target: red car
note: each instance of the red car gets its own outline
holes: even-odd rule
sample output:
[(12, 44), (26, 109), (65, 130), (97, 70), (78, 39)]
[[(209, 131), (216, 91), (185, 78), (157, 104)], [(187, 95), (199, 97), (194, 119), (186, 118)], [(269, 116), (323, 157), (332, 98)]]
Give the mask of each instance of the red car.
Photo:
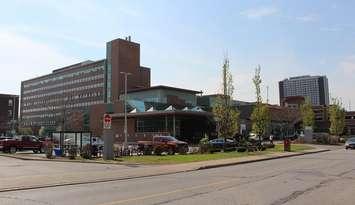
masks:
[(171, 136), (154, 136), (152, 141), (138, 141), (138, 150), (146, 154), (151, 154), (152, 150), (156, 155), (159, 155), (164, 152), (168, 153), (169, 155), (173, 155), (176, 153), (182, 154), (186, 154), (188, 151), (188, 145), (186, 142), (178, 140), (175, 138)]
[(34, 153), (43, 153), (44, 151), (44, 143), (41, 141), (36, 137), (34, 136), (24, 135), (22, 136), (17, 136), (13, 138), (0, 140), (0, 151), (11, 153), (16, 153), (16, 151), (29, 150), (33, 150)]

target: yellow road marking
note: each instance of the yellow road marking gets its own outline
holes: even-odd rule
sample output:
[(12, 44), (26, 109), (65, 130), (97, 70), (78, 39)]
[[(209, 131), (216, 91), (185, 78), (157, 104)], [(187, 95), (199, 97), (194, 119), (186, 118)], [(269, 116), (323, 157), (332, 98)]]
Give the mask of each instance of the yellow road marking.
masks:
[(183, 192), (190, 191), (202, 188), (219, 185), (225, 184), (230, 182), (233, 181), (240, 180), (238, 179), (230, 179), (232, 180), (228, 180), (211, 183), (203, 185), (195, 186), (189, 188), (177, 189), (172, 191), (154, 194), (144, 196), (120, 200), (104, 203), (98, 205), (115, 205), (120, 204), (137, 201), (154, 198), (164, 196), (178, 193)]

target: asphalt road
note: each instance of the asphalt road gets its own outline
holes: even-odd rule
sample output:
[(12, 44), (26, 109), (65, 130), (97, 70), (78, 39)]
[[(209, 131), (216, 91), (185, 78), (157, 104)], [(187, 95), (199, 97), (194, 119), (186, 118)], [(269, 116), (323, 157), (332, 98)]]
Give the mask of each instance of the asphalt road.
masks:
[(355, 151), (335, 150), (329, 152), (261, 162), (213, 169), (153, 177), (101, 183), (38, 189), (22, 191), (0, 193), (0, 205), (26, 205), (41, 204), (100, 205), (133, 204), (141, 205), (148, 204), (166, 204), (187, 205), (191, 204), (216, 205), (232, 204), (251, 205), (263, 204), (261, 205), (302, 204), (323, 205), (332, 204), (351, 205), (355, 204)]

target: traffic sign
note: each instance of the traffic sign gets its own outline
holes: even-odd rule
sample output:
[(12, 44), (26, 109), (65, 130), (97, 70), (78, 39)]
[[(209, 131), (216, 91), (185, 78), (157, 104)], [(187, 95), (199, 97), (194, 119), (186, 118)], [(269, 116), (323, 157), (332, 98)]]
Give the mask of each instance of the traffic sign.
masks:
[(111, 129), (112, 125), (112, 118), (109, 114), (105, 114), (103, 118), (103, 128), (106, 129)]

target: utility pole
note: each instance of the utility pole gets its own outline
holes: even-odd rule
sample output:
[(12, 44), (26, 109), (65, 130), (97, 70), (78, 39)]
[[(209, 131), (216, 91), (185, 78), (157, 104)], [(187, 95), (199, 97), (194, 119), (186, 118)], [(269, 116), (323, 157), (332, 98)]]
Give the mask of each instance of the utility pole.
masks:
[(125, 72), (120, 72), (120, 74), (124, 75), (125, 79), (125, 83), (124, 104), (124, 147), (126, 147), (128, 142), (127, 135), (127, 83), (128, 75), (131, 75), (131, 73)]
[(15, 114), (17, 114), (16, 111), (16, 105), (17, 105), (16, 101), (16, 97), (14, 95), (12, 101), (13, 101), (12, 106), (13, 110), (12, 108), (12, 121), (11, 126), (12, 124), (12, 130), (11, 132), (13, 132), (10, 134), (14, 135), (16, 134), (15, 125), (16, 121), (15, 120)]
[(265, 87), (267, 88), (267, 104), (269, 104), (269, 86)]

